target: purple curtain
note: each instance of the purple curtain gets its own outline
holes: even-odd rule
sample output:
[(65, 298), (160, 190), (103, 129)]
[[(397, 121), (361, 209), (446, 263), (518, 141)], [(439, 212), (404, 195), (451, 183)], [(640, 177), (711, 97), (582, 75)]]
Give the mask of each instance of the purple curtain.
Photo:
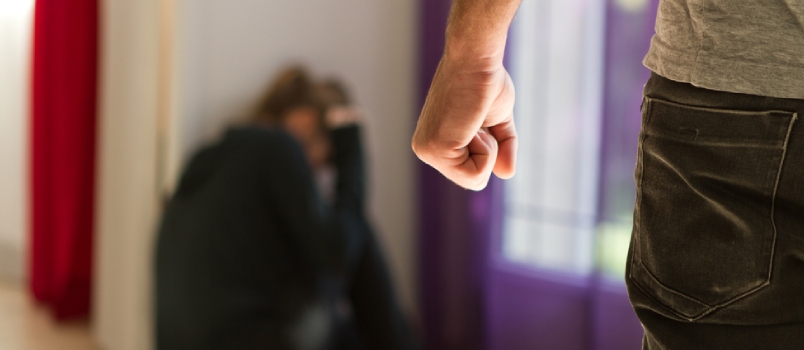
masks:
[[(483, 293), (491, 233), (498, 225), (503, 206), (500, 202), (502, 187), (499, 180), (493, 179), (485, 190), (480, 192), (467, 191), (453, 184), (429, 166), (421, 164), (419, 168), (420, 194), (419, 198), (420, 238), (420, 291), (424, 330), (424, 344), (426, 349), (448, 350), (453, 349), (468, 350), (484, 348), (484, 304)], [(443, 51), (445, 29), (451, 2), (447, 0), (422, 0), (420, 8), (421, 29), (420, 36), (420, 106), (423, 102)]]
[(640, 12), (627, 9), (613, 1), (608, 4), (606, 16), (605, 59), (603, 109), (603, 138), (601, 152), (601, 167), (600, 192), (598, 210), (599, 221), (616, 220), (619, 214), (632, 211), (635, 195), (633, 176), (633, 169), (637, 154), (637, 140), (641, 125), (641, 113), (639, 107), (642, 96), (642, 90), (650, 75), (650, 71), (642, 65), (642, 60), (648, 50), (654, 26), (659, 0), (651, 0)]

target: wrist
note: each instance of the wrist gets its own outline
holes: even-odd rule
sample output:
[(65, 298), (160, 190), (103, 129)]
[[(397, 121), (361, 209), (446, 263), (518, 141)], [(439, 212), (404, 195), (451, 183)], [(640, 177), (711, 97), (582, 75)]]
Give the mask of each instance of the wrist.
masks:
[(506, 41), (505, 34), (502, 38), (485, 38), (481, 39), (476, 37), (471, 38), (455, 36), (448, 37), (445, 46), (443, 60), (447, 63), (454, 66), (460, 67), (465, 71), (491, 71), (496, 69), (502, 67)]

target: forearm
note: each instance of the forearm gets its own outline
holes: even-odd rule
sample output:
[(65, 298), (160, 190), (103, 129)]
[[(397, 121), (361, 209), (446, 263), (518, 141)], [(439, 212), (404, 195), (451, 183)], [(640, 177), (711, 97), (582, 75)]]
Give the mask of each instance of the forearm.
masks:
[(508, 29), (522, 0), (454, 0), (446, 33), (445, 58), (481, 64), (500, 65), (502, 61)]

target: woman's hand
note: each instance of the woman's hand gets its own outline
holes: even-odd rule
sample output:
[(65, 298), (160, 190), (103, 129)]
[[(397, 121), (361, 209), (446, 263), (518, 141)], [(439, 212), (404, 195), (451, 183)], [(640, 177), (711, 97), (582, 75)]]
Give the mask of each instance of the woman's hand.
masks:
[(326, 114), (326, 123), (328, 128), (331, 129), (353, 125), (358, 125), (364, 120), (364, 114), (362, 110), (356, 107), (343, 105), (345, 106), (334, 106), (329, 108)]

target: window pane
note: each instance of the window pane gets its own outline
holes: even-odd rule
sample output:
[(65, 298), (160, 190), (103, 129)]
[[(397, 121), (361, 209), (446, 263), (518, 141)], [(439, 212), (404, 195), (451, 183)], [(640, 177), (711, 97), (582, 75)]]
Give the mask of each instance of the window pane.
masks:
[(593, 270), (595, 220), (598, 194), (599, 145), (601, 132), (601, 96), (603, 20), (603, 2), (599, 0), (546, 0), (523, 2), (512, 32), (511, 72), (517, 88), (516, 124), (522, 136), (517, 176), (506, 183), (506, 216), (503, 243), (504, 254), (508, 259), (541, 267), (584, 274)]

